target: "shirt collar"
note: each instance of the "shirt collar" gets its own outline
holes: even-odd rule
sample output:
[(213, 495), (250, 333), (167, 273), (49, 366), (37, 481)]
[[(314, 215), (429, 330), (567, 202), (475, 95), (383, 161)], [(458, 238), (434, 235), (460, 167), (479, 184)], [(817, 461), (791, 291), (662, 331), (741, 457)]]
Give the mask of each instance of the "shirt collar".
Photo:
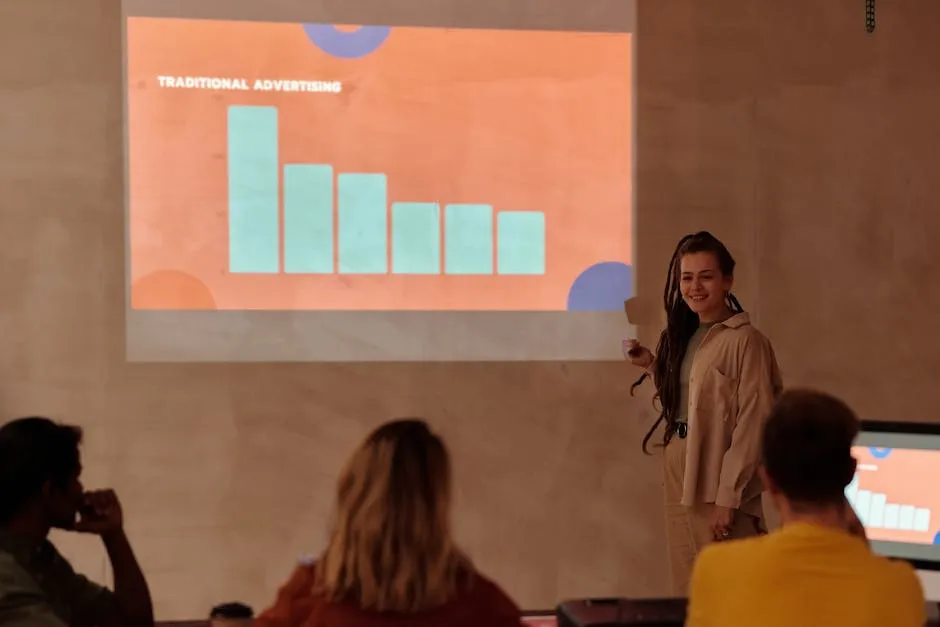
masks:
[(737, 328), (751, 324), (750, 323), (748, 312), (741, 312), (736, 314), (717, 324), (730, 328)]

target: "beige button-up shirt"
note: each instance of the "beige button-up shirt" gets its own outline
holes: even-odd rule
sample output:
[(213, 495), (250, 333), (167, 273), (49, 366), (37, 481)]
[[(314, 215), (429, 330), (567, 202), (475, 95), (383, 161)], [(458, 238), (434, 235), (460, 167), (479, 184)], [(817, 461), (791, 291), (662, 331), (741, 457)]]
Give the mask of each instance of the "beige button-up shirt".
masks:
[(705, 502), (736, 509), (763, 492), (763, 486), (757, 473), (761, 460), (761, 437), (763, 426), (775, 401), (782, 389), (782, 377), (769, 339), (751, 325), (748, 314), (740, 313), (714, 325), (706, 334), (694, 355), (689, 382), (689, 422), (682, 502), (686, 507)]

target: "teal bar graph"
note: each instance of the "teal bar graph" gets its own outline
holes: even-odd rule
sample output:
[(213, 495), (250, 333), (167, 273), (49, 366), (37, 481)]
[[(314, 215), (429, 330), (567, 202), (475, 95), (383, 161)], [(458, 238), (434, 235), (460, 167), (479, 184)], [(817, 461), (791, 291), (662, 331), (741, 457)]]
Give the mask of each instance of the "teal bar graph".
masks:
[(493, 209), (490, 205), (468, 204), (450, 204), (445, 209), (445, 270), (446, 274), (465, 275), (493, 274)]
[(227, 133), (228, 146), (229, 242), (229, 271), (233, 273), (278, 273), (280, 268), (280, 253), (278, 119), (277, 109), (273, 107), (233, 106), (228, 108)]
[(500, 211), (497, 216), (497, 273), (509, 275), (538, 275), (545, 274), (545, 213), (532, 211)]
[(292, 273), (328, 274), (334, 272), (333, 219), (333, 169), (330, 165), (293, 164), (284, 166), (284, 272)]
[(338, 269), (340, 273), (355, 274), (383, 274), (388, 272), (388, 235), (387, 180), (384, 174), (343, 173), (338, 175)]
[(441, 239), (440, 206), (436, 203), (399, 202), (392, 204), (392, 274), (403, 274), (436, 275), (441, 273)]
[[(443, 208), (438, 202), (394, 202), (389, 213), (388, 181), (385, 173), (335, 172), (333, 165), (294, 163), (280, 166), (277, 108), (265, 106), (229, 106), (227, 117), (228, 218), (228, 270), (234, 274), (276, 274), (282, 271), (289, 274), (334, 274), (468, 275), (546, 275), (546, 215), (540, 211), (503, 210), (495, 214), (492, 204), (450, 203)], [(283, 225), (281, 214), (281, 183), (283, 187)]]

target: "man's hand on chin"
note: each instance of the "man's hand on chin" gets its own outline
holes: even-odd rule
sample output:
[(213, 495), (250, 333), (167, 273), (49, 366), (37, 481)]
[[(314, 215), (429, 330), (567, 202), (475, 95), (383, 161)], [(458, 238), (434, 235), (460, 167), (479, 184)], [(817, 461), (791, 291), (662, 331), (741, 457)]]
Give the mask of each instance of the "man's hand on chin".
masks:
[(152, 627), (154, 623), (152, 602), (147, 584), (123, 527), (123, 511), (114, 490), (86, 491), (75, 527), (76, 532), (95, 534), (101, 537), (111, 563), (115, 583), (114, 587), (116, 604), (110, 603), (100, 609), (97, 619), (98, 624), (104, 626), (133, 625), (141, 627)]
[(79, 517), (74, 526), (74, 531), (99, 535), (105, 542), (110, 538), (115, 538), (123, 536), (123, 512), (118, 498), (112, 489), (101, 490), (86, 492), (83, 498), (83, 503), (79, 511)]

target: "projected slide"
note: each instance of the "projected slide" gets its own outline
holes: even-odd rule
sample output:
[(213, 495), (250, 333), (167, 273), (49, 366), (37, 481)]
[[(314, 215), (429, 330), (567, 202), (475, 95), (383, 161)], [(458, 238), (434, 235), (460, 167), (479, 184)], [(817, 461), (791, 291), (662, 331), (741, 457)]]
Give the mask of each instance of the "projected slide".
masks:
[(132, 17), (127, 20), (129, 300), (132, 310), (531, 312), (622, 311), (623, 301), (632, 296), (631, 69), (630, 34), (523, 30), (370, 26)]
[(858, 461), (858, 473), (846, 491), (846, 495), (866, 529), (870, 540), (940, 545), (940, 491), (936, 487), (936, 477), (940, 476), (940, 451), (859, 446), (853, 448), (853, 454)]
[(125, 22), (127, 245), (126, 354), (129, 361), (315, 361), (319, 362), (621, 360), (620, 339), (636, 335), (623, 315), (623, 302), (633, 296), (634, 46), (635, 8), (633, 0), (587, 0), (575, 10), (568, 0), (540, 0), (538, 10), (506, 11), (504, 0), (397, 0), (393, 3), (279, 1), (275, 3), (191, 2), (184, 0), (122, 0)]

